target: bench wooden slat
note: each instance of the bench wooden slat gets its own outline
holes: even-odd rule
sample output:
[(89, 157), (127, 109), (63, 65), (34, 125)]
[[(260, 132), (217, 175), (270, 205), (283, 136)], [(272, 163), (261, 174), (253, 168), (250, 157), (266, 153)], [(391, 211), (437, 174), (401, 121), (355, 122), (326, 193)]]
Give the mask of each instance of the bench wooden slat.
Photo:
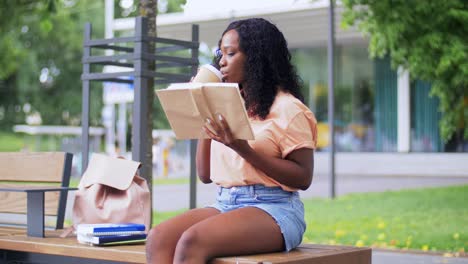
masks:
[[(58, 236), (60, 232), (52, 231), (48, 231), (45, 238), (28, 237), (23, 234), (19, 235), (18, 234), (3, 236), (0, 235), (0, 249), (30, 252), (74, 257), (89, 258), (100, 260), (117, 261), (132, 263), (146, 263), (145, 249), (145, 245), (126, 245), (107, 247), (96, 247), (80, 244), (76, 241), (76, 237), (60, 238)], [(346, 246), (335, 246), (308, 244), (302, 244), (296, 249), (288, 253), (284, 252), (246, 256), (218, 258), (212, 261), (211, 264), (226, 264), (230, 263), (249, 264), (257, 263), (272, 264), (339, 264), (343, 263), (350, 264), (371, 264), (371, 249)]]
[(38, 182), (61, 182), (62, 180), (64, 159), (64, 153), (58, 152), (4, 152), (0, 152), (0, 181), (15, 181)]
[(232, 257), (218, 258), (211, 262), (214, 264), (251, 263), (292, 264), (324, 264), (322, 263), (333, 264), (345, 263), (348, 264), (371, 264), (371, 248), (361, 248), (346, 246), (333, 246), (309, 244), (302, 244), (297, 248), (290, 252), (282, 252), (263, 254), (248, 256)]
[(25, 235), (20, 235), (0, 236), (0, 249), (18, 251), (65, 256), (103, 260), (117, 261), (129, 263), (146, 263), (145, 249), (145, 245), (125, 245), (110, 247), (96, 247), (77, 243), (76, 237), (59, 238), (60, 231), (46, 231), (46, 238), (28, 237)]
[[(12, 213), (25, 214), (27, 208), (26, 197), (26, 193), (16, 192), (0, 192), (0, 201), (2, 201), (0, 204), (0, 212), (8, 213)], [(45, 195), (45, 215), (56, 215), (57, 213), (58, 203), (60, 192), (46, 192)]]
[[(73, 155), (65, 152), (0, 152), (0, 199), (2, 202), (0, 204), (0, 225), (11, 225), (26, 226), (26, 216), (28, 209), (27, 199), (28, 195), (26, 192), (44, 192), (44, 214), (46, 217), (46, 225), (56, 228), (63, 228), (63, 224), (68, 193), (68, 189), (63, 187), (68, 187), (71, 173)], [(31, 230), (30, 235), (37, 234), (42, 234), (42, 232), (33, 232), (34, 223), (27, 223)], [(50, 190), (50, 187), (61, 187), (62, 191)], [(42, 216), (42, 212), (39, 212), (38, 219)], [(35, 197), (31, 193), (29, 197)], [(35, 199), (31, 200), (34, 204)], [(37, 198), (41, 198), (40, 194)]]
[(5, 227), (0, 227), (0, 236), (5, 236), (20, 235), (24, 235), (26, 234), (26, 230), (23, 228)]

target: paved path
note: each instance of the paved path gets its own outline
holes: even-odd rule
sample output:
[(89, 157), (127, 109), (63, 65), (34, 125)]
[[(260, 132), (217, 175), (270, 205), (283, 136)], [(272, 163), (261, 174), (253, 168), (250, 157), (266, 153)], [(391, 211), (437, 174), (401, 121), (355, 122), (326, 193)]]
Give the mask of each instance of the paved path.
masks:
[[(395, 176), (397, 177), (383, 176), (378, 176), (374, 177), (368, 176), (343, 176), (336, 179), (336, 193), (338, 196), (350, 193), (367, 192), (380, 192), (390, 190), (395, 190), (416, 188), (431, 187), (455, 185), (468, 184), (468, 177), (420, 177), (422, 176), (409, 177)], [(185, 185), (163, 185), (154, 187), (153, 206), (156, 211), (170, 211), (189, 208), (189, 187), (186, 183)], [(321, 197), (329, 197), (330, 191), (328, 175), (319, 175), (314, 178), (311, 186), (308, 190), (300, 192), (302, 198)], [(213, 203), (215, 200), (216, 186), (212, 184), (205, 184), (199, 183), (197, 186), (197, 207), (201, 207), (205, 205)]]

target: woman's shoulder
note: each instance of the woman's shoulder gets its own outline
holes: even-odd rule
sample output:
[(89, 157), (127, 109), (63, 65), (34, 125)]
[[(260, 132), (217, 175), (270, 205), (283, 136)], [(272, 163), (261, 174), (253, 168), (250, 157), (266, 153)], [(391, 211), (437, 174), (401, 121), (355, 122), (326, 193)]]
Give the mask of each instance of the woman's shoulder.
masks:
[(297, 98), (291, 94), (283, 91), (279, 91), (271, 108), (270, 109), (270, 115), (273, 117), (280, 117), (288, 119), (294, 118), (297, 114), (306, 112), (310, 112), (309, 108)]

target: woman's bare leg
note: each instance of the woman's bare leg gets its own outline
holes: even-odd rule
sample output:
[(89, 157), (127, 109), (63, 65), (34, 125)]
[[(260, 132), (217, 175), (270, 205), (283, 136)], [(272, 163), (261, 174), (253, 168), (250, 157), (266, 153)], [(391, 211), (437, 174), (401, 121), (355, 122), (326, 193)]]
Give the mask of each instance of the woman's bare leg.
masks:
[(279, 251), (284, 250), (284, 240), (280, 229), (275, 220), (268, 214), (262, 210), (254, 207), (248, 207), (210, 217), (188, 228), (182, 235), (177, 244), (174, 259), (174, 263), (180, 264), (185, 263), (193, 263), (200, 264), (205, 263), (214, 257), (261, 253)]
[(146, 257), (148, 263), (168, 264), (172, 264), (175, 250), (177, 243), (184, 231), (193, 225), (208, 218), (209, 218), (221, 213), (219, 211), (213, 208), (200, 208), (191, 210), (168, 220), (151, 229), (148, 235), (146, 246)]

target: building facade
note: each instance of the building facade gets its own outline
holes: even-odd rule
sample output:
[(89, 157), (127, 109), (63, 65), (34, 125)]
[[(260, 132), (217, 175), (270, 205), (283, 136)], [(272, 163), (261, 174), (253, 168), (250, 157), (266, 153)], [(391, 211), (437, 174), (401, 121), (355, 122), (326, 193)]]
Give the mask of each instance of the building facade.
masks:
[[(429, 95), (431, 84), (416, 80), (412, 80), (408, 72), (391, 69), (389, 58), (371, 59), (368, 53), (368, 39), (352, 27), (344, 29), (340, 26), (342, 9), (338, 5), (336, 9), (335, 24), (336, 43), (335, 60), (335, 107), (336, 149), (340, 152), (389, 152), (400, 153), (429, 152), (433, 153), (456, 152), (468, 153), (468, 142), (461, 139), (443, 142), (439, 133), (438, 123), (441, 115), (438, 111), (438, 99)], [(200, 39), (206, 55), (216, 46), (221, 34), (230, 21), (250, 17), (263, 17), (275, 23), (285, 35), (292, 53), (294, 63), (304, 83), (303, 90), (307, 103), (316, 115), (319, 123), (319, 150), (326, 150), (329, 146), (327, 114), (327, 98), (328, 94), (327, 69), (328, 1), (280, 1), (272, 5), (272, 0), (267, 4), (243, 9), (241, 4), (232, 7), (217, 5), (211, 8), (202, 8), (202, 2), (215, 2), (207, 0), (203, 1), (188, 1), (184, 13), (164, 14), (159, 16), (157, 22), (158, 36), (163, 37), (190, 40), (191, 24), (198, 24), (200, 28)], [(112, 29), (116, 31), (132, 30), (134, 25), (133, 18), (113, 20)], [(201, 58), (202, 61), (210, 58)]]

